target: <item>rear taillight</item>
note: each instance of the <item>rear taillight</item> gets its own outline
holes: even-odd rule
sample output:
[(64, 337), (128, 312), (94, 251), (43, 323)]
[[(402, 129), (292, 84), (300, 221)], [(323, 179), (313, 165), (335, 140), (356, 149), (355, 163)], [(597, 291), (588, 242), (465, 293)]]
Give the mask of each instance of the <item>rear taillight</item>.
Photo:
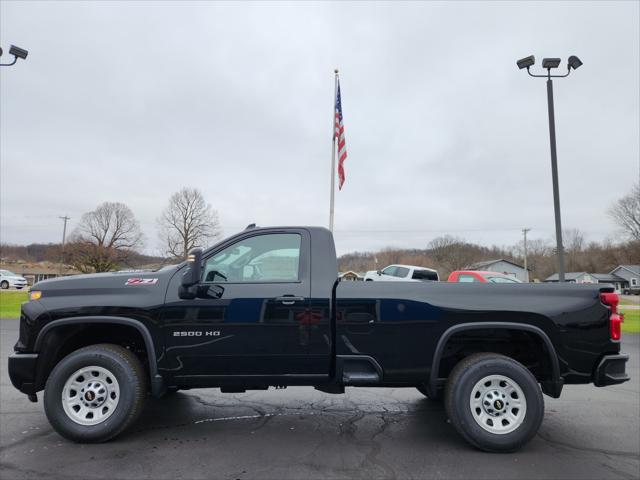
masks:
[(621, 340), (621, 325), (623, 321), (622, 315), (618, 313), (619, 298), (617, 293), (601, 293), (600, 296), (601, 302), (609, 307), (610, 311), (609, 319), (610, 323), (610, 336), (612, 340)]

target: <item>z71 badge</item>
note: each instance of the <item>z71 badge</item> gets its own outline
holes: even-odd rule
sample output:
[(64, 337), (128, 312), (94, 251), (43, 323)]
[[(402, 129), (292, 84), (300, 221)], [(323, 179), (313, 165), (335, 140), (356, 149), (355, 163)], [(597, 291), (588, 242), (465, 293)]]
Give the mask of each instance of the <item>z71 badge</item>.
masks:
[(155, 285), (159, 279), (155, 278), (130, 278), (126, 281), (125, 286), (148, 285)]

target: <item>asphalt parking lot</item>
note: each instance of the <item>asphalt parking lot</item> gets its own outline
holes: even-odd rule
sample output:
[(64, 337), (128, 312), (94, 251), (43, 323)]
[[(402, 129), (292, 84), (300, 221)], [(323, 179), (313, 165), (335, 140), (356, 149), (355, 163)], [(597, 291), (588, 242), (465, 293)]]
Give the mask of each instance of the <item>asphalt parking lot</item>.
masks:
[(628, 367), (633, 381), (615, 387), (567, 386), (561, 399), (546, 398), (546, 416), (538, 435), (522, 451), (512, 454), (485, 454), (467, 445), (448, 423), (442, 406), (425, 399), (415, 389), (349, 389), (345, 395), (328, 395), (307, 387), (223, 395), (216, 390), (191, 390), (161, 400), (150, 399), (140, 420), (128, 433), (107, 444), (81, 445), (65, 441), (50, 428), (40, 403), (32, 404), (9, 384), (6, 360), (18, 335), (18, 320), (0, 320), (0, 355), (3, 361), (0, 376), (0, 477), (4, 479), (153, 479), (170, 478), (281, 479), (368, 478), (579, 479), (640, 478), (640, 335), (627, 335), (622, 348), (632, 356)]

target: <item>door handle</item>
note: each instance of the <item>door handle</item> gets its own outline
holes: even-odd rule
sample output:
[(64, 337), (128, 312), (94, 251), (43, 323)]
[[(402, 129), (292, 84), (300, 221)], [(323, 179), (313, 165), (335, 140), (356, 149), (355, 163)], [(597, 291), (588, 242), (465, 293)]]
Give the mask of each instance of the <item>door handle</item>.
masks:
[(292, 305), (297, 302), (301, 302), (305, 300), (305, 298), (304, 297), (289, 295), (283, 295), (285, 296), (278, 297), (274, 300), (281, 303), (284, 305)]

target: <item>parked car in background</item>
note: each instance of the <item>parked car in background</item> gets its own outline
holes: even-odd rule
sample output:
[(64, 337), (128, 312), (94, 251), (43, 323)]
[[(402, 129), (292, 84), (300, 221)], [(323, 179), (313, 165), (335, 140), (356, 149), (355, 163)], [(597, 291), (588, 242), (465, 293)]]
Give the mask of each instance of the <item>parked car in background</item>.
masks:
[(11, 287), (15, 287), (17, 289), (21, 289), (27, 286), (27, 280), (23, 277), (12, 272), (8, 270), (0, 270), (0, 289), (7, 289)]
[(460, 270), (459, 270), (451, 273), (447, 282), (472, 283), (476, 282), (479, 283), (522, 283), (520, 280), (513, 276), (491, 271)]
[(404, 265), (391, 265), (381, 270), (366, 271), (364, 281), (439, 281), (439, 276), (436, 270), (420, 266)]

